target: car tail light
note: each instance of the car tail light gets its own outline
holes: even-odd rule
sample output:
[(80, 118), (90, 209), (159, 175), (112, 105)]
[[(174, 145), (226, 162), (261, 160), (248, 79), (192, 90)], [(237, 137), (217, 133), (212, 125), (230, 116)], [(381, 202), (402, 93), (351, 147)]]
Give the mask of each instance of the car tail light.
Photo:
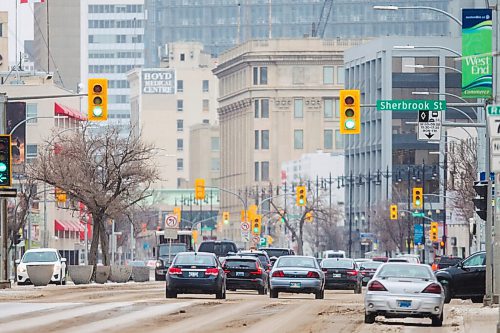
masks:
[(228, 270), (224, 269), (224, 273), (227, 274), (231, 273), (230, 272), (230, 270)]
[(441, 292), (442, 290), (440, 285), (436, 283), (433, 283), (429, 285), (421, 292), (424, 293), (441, 294)]
[(174, 275), (178, 275), (182, 274), (182, 269), (177, 267), (170, 267), (168, 270), (168, 274)]
[(387, 291), (387, 289), (378, 281), (374, 281), (368, 286), (368, 290), (371, 291)]
[(262, 274), (262, 270), (259, 266), (259, 268), (256, 269), (258, 270), (250, 272), (251, 275), (260, 275)]
[(348, 276), (357, 276), (358, 272), (359, 271), (353, 270), (347, 270), (347, 272), (346, 272)]
[(205, 275), (211, 275), (216, 276), (220, 273), (219, 272), (218, 268), (207, 268), (205, 272)]
[(318, 273), (313, 271), (309, 271), (307, 274), (307, 278), (318, 278), (320, 277)]
[(281, 270), (273, 272), (272, 277), (283, 277), (285, 276), (283, 271), (279, 271)]

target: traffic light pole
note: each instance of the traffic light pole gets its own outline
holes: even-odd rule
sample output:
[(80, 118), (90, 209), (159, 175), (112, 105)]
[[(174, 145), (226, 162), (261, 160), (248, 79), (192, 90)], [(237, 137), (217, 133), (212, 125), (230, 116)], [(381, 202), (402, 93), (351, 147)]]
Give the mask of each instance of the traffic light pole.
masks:
[[(0, 289), (9, 288), (11, 287), (10, 282), (8, 271), (9, 271), (8, 258), (8, 237), (7, 214), (7, 203), (5, 198), (0, 198), (0, 222), (1, 242), (0, 255), (1, 259), (0, 268)], [(6, 134), (6, 118), (7, 94), (0, 94), (0, 134)]]

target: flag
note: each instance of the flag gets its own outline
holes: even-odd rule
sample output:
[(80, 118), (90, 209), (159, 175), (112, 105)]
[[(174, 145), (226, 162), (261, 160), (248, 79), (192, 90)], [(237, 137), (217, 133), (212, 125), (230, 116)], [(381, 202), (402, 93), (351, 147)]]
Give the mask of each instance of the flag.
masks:
[(46, 1), (44, 0), (20, 0), (20, 3), (38, 3), (42, 2), (42, 3)]

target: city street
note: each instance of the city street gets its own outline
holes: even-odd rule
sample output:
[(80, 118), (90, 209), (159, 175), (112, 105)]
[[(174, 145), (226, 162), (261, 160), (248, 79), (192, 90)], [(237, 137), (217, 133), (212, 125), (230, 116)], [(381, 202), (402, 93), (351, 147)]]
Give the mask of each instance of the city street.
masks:
[(26, 332), (35, 330), (39, 333), (50, 332), (196, 332), (336, 332), (426, 332), (494, 332), (499, 308), (486, 308), (468, 301), (455, 300), (445, 306), (445, 322), (442, 328), (431, 327), (429, 319), (396, 319), (386, 320), (380, 317), (374, 325), (368, 325), (363, 323), (363, 295), (357, 295), (349, 291), (327, 291), (324, 300), (317, 300), (311, 295), (280, 294), (278, 299), (271, 299), (267, 296), (260, 296), (255, 292), (227, 292), (227, 300), (217, 300), (211, 295), (179, 295), (179, 299), (166, 299), (163, 282), (74, 286), (54, 286), (42, 287), (24, 286), (0, 291), (0, 331), (4, 333), (11, 332)]

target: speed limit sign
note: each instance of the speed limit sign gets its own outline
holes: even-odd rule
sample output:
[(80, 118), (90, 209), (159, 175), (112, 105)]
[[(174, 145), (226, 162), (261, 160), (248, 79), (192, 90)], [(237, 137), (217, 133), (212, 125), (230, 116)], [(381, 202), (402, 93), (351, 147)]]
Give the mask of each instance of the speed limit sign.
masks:
[(177, 216), (173, 215), (167, 215), (165, 221), (165, 227), (168, 228), (178, 228), (178, 223)]

